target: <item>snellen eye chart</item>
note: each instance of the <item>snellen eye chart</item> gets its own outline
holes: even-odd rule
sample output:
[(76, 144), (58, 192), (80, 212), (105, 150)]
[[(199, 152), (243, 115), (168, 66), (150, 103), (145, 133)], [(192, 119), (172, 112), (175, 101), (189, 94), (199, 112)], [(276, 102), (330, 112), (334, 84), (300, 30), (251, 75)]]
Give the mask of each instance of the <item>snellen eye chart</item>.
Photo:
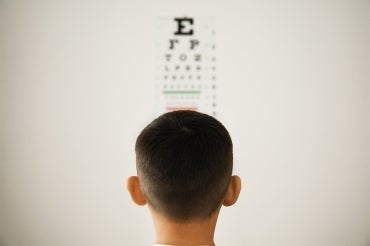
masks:
[(156, 25), (156, 32), (157, 36), (156, 43), (156, 64), (155, 97), (155, 110), (157, 114), (177, 110), (191, 110), (203, 112), (213, 116), (217, 116), (217, 62), (215, 36), (216, 38), (215, 22), (214, 18), (210, 17), (174, 16), (168, 17), (158, 17)]

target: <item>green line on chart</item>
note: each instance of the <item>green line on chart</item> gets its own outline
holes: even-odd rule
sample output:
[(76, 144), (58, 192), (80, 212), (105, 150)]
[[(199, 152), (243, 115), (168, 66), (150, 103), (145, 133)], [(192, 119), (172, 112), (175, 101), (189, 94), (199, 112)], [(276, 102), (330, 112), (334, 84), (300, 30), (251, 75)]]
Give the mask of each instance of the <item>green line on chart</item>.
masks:
[(200, 94), (200, 91), (198, 90), (167, 90), (163, 91), (163, 94)]

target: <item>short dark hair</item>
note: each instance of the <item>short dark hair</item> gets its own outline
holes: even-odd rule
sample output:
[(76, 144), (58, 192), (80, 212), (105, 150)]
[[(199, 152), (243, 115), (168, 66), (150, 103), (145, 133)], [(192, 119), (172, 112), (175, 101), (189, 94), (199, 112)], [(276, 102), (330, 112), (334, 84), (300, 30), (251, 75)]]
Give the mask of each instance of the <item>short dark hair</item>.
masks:
[(226, 128), (217, 120), (213, 117), (203, 113), (192, 111), (181, 110), (166, 113), (152, 121), (140, 134), (137, 139), (135, 148), (137, 161), (137, 169), (142, 191), (148, 202), (156, 211), (168, 218), (178, 221), (183, 221), (208, 218), (220, 207), (232, 174), (233, 163), (232, 140)]

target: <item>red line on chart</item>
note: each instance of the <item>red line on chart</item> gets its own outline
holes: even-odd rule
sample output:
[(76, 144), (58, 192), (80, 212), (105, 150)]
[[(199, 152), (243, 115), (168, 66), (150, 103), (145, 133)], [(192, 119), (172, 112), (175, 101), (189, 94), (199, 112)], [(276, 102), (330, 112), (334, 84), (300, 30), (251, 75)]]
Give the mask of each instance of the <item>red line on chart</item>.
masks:
[(199, 109), (196, 107), (166, 107), (167, 112), (168, 111), (183, 110), (189, 110), (196, 111)]

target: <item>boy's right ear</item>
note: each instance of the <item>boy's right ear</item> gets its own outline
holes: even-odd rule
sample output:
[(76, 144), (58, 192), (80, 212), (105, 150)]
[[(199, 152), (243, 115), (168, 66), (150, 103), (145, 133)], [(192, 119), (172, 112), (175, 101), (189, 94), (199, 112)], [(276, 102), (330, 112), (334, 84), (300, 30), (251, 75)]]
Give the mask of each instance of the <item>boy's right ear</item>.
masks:
[(128, 178), (127, 183), (127, 188), (130, 194), (133, 201), (138, 205), (142, 206), (147, 204), (147, 202), (144, 195), (141, 190), (139, 180), (140, 179), (136, 176), (132, 176)]

